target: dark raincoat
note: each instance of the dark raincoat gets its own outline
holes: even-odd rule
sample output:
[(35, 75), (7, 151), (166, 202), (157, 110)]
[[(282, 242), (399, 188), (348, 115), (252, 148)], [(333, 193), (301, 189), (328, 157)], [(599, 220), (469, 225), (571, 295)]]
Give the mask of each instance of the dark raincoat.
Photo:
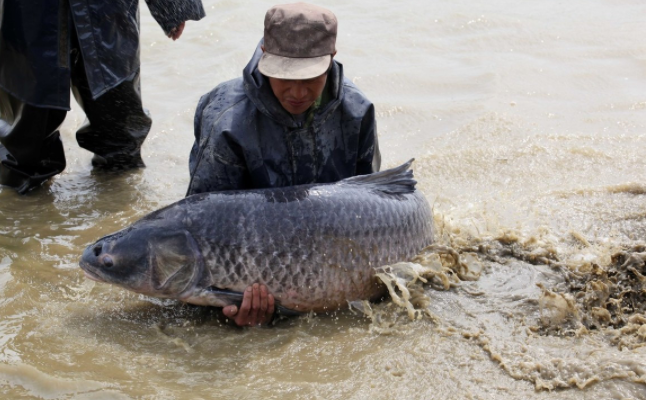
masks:
[[(139, 0), (0, 0), (0, 87), (17, 98), (33, 106), (70, 110), (70, 31), (75, 26), (87, 76), (92, 95), (95, 99), (135, 74), (139, 67)], [(200, 20), (205, 14), (200, 0), (146, 0), (152, 15), (167, 34), (184, 20)]]
[(272, 92), (268, 79), (259, 72), (257, 67), (262, 51), (259, 45), (252, 59), (243, 71), (243, 77), (223, 83), (200, 99), (195, 116), (195, 142), (190, 155), (189, 166), (191, 178), (187, 195), (203, 192), (236, 189), (280, 187), (302, 184), (334, 182), (352, 176), (378, 171), (380, 167), (380, 155), (377, 138), (374, 105), (349, 81), (344, 79), (342, 65), (334, 61), (328, 74), (327, 87), (332, 99), (315, 111), (310, 125), (297, 121), (280, 104)]

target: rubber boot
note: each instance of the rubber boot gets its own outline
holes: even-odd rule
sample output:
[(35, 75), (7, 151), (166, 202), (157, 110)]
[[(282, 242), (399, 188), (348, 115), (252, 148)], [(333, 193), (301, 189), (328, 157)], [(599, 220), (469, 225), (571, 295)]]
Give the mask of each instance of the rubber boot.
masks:
[(38, 187), (43, 183), (64, 170), (66, 165), (63, 146), (58, 130), (45, 140), (48, 151), (48, 156), (44, 159), (40, 160), (39, 165), (29, 171), (24, 167), (19, 165), (4, 146), (0, 145), (0, 184), (14, 188), (20, 194), (24, 194)]
[(62, 110), (36, 107), (24, 103), (18, 99), (0, 89), (0, 185), (10, 186), (23, 194), (37, 187), (50, 178), (62, 172), (66, 166), (65, 154), (58, 129), (65, 117), (66, 112)]
[(76, 133), (76, 139), (81, 147), (95, 153), (92, 163), (95, 167), (111, 169), (124, 169), (141, 167), (145, 166), (141, 156), (141, 147), (151, 128), (152, 121), (147, 110), (143, 108), (141, 98), (139, 69), (131, 77), (94, 100), (92, 97), (77, 40), (73, 33), (71, 58), (72, 64), (72, 90), (76, 100), (85, 112), (87, 118), (82, 126)]

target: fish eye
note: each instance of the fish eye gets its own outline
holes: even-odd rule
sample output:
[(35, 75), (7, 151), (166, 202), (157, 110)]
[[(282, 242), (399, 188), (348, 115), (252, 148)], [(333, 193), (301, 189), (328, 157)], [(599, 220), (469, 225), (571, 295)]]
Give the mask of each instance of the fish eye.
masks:
[(109, 268), (113, 267), (114, 266), (114, 262), (112, 258), (108, 255), (104, 255), (101, 260), (103, 264), (104, 267)]

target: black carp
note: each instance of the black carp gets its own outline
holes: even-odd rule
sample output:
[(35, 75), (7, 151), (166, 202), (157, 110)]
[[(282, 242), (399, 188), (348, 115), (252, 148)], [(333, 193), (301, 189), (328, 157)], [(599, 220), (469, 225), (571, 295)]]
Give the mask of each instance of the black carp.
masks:
[(254, 283), (264, 283), (283, 310), (322, 312), (347, 307), (348, 301), (376, 299), (387, 291), (375, 276), (375, 268), (409, 259), (433, 242), (432, 212), (424, 195), (415, 189), (416, 182), (410, 169), (412, 160), (399, 167), (369, 175), (355, 176), (332, 184), (317, 184), (278, 188), (196, 194), (149, 214), (125, 229), (104, 237), (86, 248), (79, 264), (89, 279), (115, 284), (135, 292), (162, 298), (171, 298), (194, 304), (221, 307), (239, 302), (246, 287)]

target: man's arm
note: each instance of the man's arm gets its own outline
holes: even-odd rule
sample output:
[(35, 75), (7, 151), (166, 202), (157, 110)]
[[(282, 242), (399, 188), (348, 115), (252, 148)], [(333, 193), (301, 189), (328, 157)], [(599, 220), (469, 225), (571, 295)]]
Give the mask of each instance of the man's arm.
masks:
[(201, 19), (206, 15), (202, 4), (201, 0), (145, 0), (152, 15), (164, 31), (166, 35), (174, 40), (178, 39), (181, 35), (184, 29), (186, 21), (191, 20), (197, 21)]
[[(227, 134), (230, 128), (229, 124), (220, 124), (222, 117), (236, 100), (229, 102), (226, 94), (233, 90), (226, 84), (222, 84), (209, 93), (201, 97), (196, 108), (194, 120), (194, 131), (195, 141), (190, 154), (189, 161), (190, 180), (187, 195), (211, 191), (246, 188), (246, 169), (240, 149)], [(243, 300), (239, 308), (233, 305), (222, 308), (223, 314), (239, 326), (252, 326), (268, 324), (272, 320), (275, 309), (275, 299), (268, 291), (266, 286), (261, 284), (255, 284), (246, 288), (243, 296)]]
[(217, 127), (211, 130), (210, 126), (203, 128), (201, 135), (196, 135), (196, 139), (189, 157), (189, 164), (190, 180), (186, 195), (187, 196), (199, 193), (228, 190), (247, 189), (248, 172), (239, 152), (240, 150), (236, 144), (231, 142), (225, 133), (218, 130)]
[(173, 28), (169, 34), (167, 34), (168, 37), (173, 39), (173, 41), (179, 39), (185, 27), (185, 22), (182, 22), (180, 25), (175, 28)]
[(186, 195), (215, 191), (243, 189), (249, 188), (249, 176), (242, 149), (236, 141), (230, 131), (232, 126), (236, 126), (238, 120), (235, 117), (231, 120), (222, 116), (230, 110), (231, 103), (229, 103), (227, 94), (230, 89), (225, 83), (201, 98), (196, 109), (194, 121), (194, 129), (195, 141), (189, 157), (189, 166), (190, 180)]

